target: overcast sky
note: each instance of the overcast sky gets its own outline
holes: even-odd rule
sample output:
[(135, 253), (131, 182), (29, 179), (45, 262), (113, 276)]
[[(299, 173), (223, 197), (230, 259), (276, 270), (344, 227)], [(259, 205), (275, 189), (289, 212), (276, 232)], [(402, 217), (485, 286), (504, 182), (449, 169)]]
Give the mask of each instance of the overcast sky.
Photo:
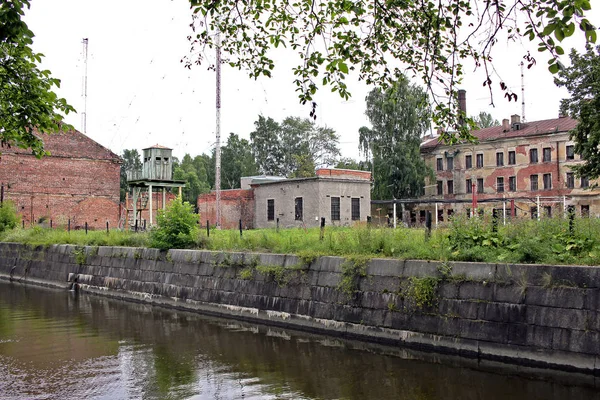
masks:
[[(189, 54), (190, 15), (189, 2), (185, 0), (33, 0), (25, 20), (36, 35), (33, 48), (46, 56), (42, 64), (63, 82), (58, 93), (80, 112), (84, 110), (82, 92), (83, 65), (82, 38), (89, 38), (88, 60), (87, 135), (120, 155), (123, 149), (141, 149), (156, 144), (171, 147), (178, 158), (189, 152), (192, 156), (209, 152), (215, 141), (215, 74), (203, 65), (187, 70), (179, 60)], [(560, 99), (567, 96), (566, 90), (556, 88), (546, 67), (547, 53), (537, 54), (535, 43), (519, 44), (499, 44), (494, 62), (502, 78), (519, 97), (519, 102), (508, 103), (496, 92), (494, 109), (490, 105), (489, 93), (482, 87), (483, 77), (482, 72), (470, 74), (462, 86), (467, 92), (467, 108), (470, 116), (486, 110), (499, 120), (521, 112), (521, 84), (519, 63), (528, 48), (538, 58), (538, 66), (525, 72), (526, 119), (532, 121), (557, 117)], [(226, 65), (222, 69), (222, 136), (224, 141), (231, 131), (247, 139), (259, 114), (281, 121), (286, 116), (308, 117), (311, 108), (299, 105), (289, 61), (281, 56), (271, 79), (251, 80), (244, 71), (235, 70)], [(358, 159), (358, 128), (370, 124), (364, 115), (365, 105), (364, 99), (370, 88), (351, 79), (348, 84), (353, 97), (347, 102), (325, 89), (318, 94), (318, 124), (331, 127), (339, 134), (342, 156)], [(83, 131), (81, 115), (71, 114), (66, 119), (77, 129)], [(600, 7), (588, 16), (593, 24), (600, 25)], [(574, 45), (580, 49), (584, 48), (581, 40), (564, 43), (565, 50)]]

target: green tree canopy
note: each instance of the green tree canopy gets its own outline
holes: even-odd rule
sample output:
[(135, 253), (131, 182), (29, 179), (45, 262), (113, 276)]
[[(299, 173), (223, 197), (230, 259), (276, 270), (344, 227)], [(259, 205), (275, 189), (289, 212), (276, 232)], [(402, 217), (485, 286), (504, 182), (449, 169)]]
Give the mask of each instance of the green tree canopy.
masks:
[[(40, 70), (37, 66), (44, 55), (32, 51), (30, 46), (33, 42), (34, 34), (21, 19), (24, 14), (24, 8), (29, 8), (30, 4), (29, 0), (3, 0), (0, 4), (0, 143), (2, 147), (17, 146), (21, 148), (30, 148), (33, 154), (39, 158), (46, 154), (43, 148), (43, 142), (35, 134), (35, 130), (41, 133), (50, 133), (60, 131), (63, 118), (62, 112), (66, 114), (75, 110), (63, 98), (59, 98), (53, 91), (53, 87), (59, 87), (60, 81), (52, 76), (49, 70)], [(72, 128), (67, 125), (62, 128)]]
[(575, 142), (575, 152), (581, 155), (585, 163), (572, 167), (578, 174), (592, 179), (600, 176), (600, 47), (595, 47), (588, 45), (585, 53), (581, 54), (574, 50), (570, 54), (571, 66), (563, 69), (558, 72), (555, 82), (559, 87), (565, 87), (569, 92), (570, 98), (561, 100), (561, 112), (566, 114), (579, 121), (577, 126), (571, 133), (571, 137)]
[(248, 140), (239, 138), (236, 134), (230, 133), (226, 145), (222, 147), (221, 153), (221, 189), (232, 189), (240, 187), (240, 178), (244, 176), (252, 176), (258, 174), (258, 168), (250, 147)]
[(179, 162), (173, 165), (173, 179), (186, 181), (186, 184), (182, 191), (183, 193), (183, 201), (186, 201), (194, 205), (197, 204), (197, 199), (200, 194), (209, 192), (211, 187), (208, 181), (207, 167), (206, 162), (210, 163), (211, 161), (210, 157), (203, 155), (192, 158), (189, 154), (185, 154), (181, 162)]
[[(550, 71), (554, 73), (560, 68), (559, 58), (564, 51), (558, 42), (574, 34), (577, 28), (584, 32), (586, 40), (595, 42), (596, 29), (584, 15), (591, 9), (590, 0), (461, 0), (384, 1), (358, 0), (237, 1), (189, 0), (198, 21), (193, 26), (197, 33), (191, 37), (193, 54), (199, 54), (199, 59), (188, 58), (189, 65), (201, 61), (206, 46), (213, 47), (216, 43), (216, 32), (220, 32), (221, 48), (231, 66), (248, 70), (251, 77), (270, 76), (275, 66), (272, 48), (287, 47), (296, 57), (297, 63), (293, 70), (300, 102), (313, 105), (312, 116), (316, 110), (314, 96), (319, 88), (328, 86), (347, 100), (350, 95), (346, 82), (347, 75), (353, 73), (370, 85), (386, 89), (404, 74), (420, 77), (435, 103), (434, 122), (444, 130), (443, 138), (450, 142), (465, 137), (470, 138), (469, 129), (460, 122), (462, 118), (457, 108), (457, 88), (464, 76), (463, 64), (468, 61), (477, 67), (475, 78), (489, 88), (492, 99), (492, 88), (500, 89), (509, 100), (518, 99), (506, 83), (492, 80), (495, 44), (507, 38), (518, 43), (528, 40), (537, 42), (539, 51), (547, 51)], [(526, 52), (528, 68), (536, 64), (535, 58)]]
[(478, 128), (480, 129), (492, 127), (500, 125), (499, 121), (493, 118), (493, 116), (489, 113), (482, 111), (477, 116), (472, 118)]
[(273, 175), (292, 177), (301, 177), (314, 176), (315, 168), (334, 165), (340, 154), (339, 147), (339, 137), (332, 128), (318, 126), (312, 121), (306, 118), (290, 117), (285, 118), (282, 123), (278, 123), (271, 118), (260, 117), (255, 123), (255, 130), (250, 134), (253, 153), (261, 173)]
[(370, 171), (371, 169), (371, 163), (368, 161), (357, 161), (351, 158), (345, 157), (339, 160), (335, 165), (335, 168), (355, 170)]
[(409, 83), (407, 78), (402, 77), (390, 88), (385, 91), (378, 89), (371, 90), (366, 99), (367, 105), (366, 114), (372, 124), (372, 128), (361, 127), (359, 131), (359, 140), (361, 151), (372, 154), (374, 176), (373, 199), (407, 198), (422, 195), (426, 177), (432, 175), (432, 171), (425, 163), (420, 154), (421, 136), (430, 128), (430, 114), (427, 95), (422, 89)]

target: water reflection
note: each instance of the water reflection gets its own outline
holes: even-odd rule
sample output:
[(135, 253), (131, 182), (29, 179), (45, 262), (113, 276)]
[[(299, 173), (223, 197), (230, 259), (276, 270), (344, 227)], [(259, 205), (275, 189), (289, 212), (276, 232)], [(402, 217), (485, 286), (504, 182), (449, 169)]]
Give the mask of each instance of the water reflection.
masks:
[[(593, 377), (573, 375), (553, 376), (554, 381), (516, 377), (514, 368), (499, 369), (499, 365), (377, 346), (220, 319), (91, 296), (4, 283), (0, 283), (0, 398), (77, 398), (116, 399), (120, 398), (277, 399), (484, 399), (600, 399)], [(521, 374), (537, 374), (537, 371), (521, 370)]]

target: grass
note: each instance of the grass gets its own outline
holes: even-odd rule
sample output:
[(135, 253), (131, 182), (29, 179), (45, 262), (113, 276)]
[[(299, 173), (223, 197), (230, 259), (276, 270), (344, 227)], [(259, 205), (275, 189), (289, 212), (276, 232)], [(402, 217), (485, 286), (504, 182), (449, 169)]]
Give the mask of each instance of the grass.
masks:
[[(600, 265), (600, 219), (576, 219), (574, 233), (570, 233), (567, 220), (561, 218), (545, 219), (539, 221), (523, 220), (499, 226), (497, 232), (493, 232), (490, 223), (476, 219), (458, 219), (432, 232), (431, 237), (427, 240), (424, 229), (410, 228), (369, 228), (365, 226), (343, 227), (326, 227), (324, 239), (319, 241), (320, 228), (302, 229), (261, 229), (245, 231), (242, 238), (237, 230), (213, 230), (208, 238), (203, 230), (199, 232), (196, 248), (218, 251), (241, 251), (296, 254), (308, 262), (321, 255), (333, 255), (347, 258), (360, 256), (448, 261), (478, 261), (485, 262)], [(86, 235), (84, 231), (70, 231), (36, 227), (24, 230), (19, 228), (0, 234), (0, 241), (25, 243), (32, 245), (71, 244), (79, 245), (148, 247), (148, 234), (117, 231), (91, 231)]]

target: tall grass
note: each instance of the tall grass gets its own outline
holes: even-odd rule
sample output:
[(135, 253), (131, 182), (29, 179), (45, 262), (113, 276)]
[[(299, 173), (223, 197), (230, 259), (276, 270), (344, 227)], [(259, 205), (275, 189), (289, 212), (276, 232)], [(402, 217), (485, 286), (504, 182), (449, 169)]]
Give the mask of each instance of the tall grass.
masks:
[[(500, 224), (494, 232), (490, 221), (457, 218), (444, 227), (433, 231), (428, 239), (423, 228), (370, 228), (366, 226), (344, 227), (326, 227), (324, 237), (320, 240), (320, 228), (300, 229), (262, 229), (243, 231), (242, 235), (236, 230), (212, 230), (209, 237), (205, 231), (198, 232), (196, 248), (220, 251), (243, 251), (293, 254), (314, 256), (323, 255), (350, 256), (359, 255), (405, 259), (422, 259), (446, 261), (480, 261), (484, 262), (600, 265), (600, 219), (576, 219), (572, 234), (567, 219), (554, 218), (539, 221), (523, 220), (515, 221), (505, 226)], [(19, 228), (0, 234), (0, 240), (7, 242), (18, 242), (36, 245), (47, 245), (61, 243), (83, 245), (149, 247), (148, 234), (117, 231), (91, 231), (86, 235), (84, 231), (74, 231), (54, 230), (37, 227), (23, 230)]]

